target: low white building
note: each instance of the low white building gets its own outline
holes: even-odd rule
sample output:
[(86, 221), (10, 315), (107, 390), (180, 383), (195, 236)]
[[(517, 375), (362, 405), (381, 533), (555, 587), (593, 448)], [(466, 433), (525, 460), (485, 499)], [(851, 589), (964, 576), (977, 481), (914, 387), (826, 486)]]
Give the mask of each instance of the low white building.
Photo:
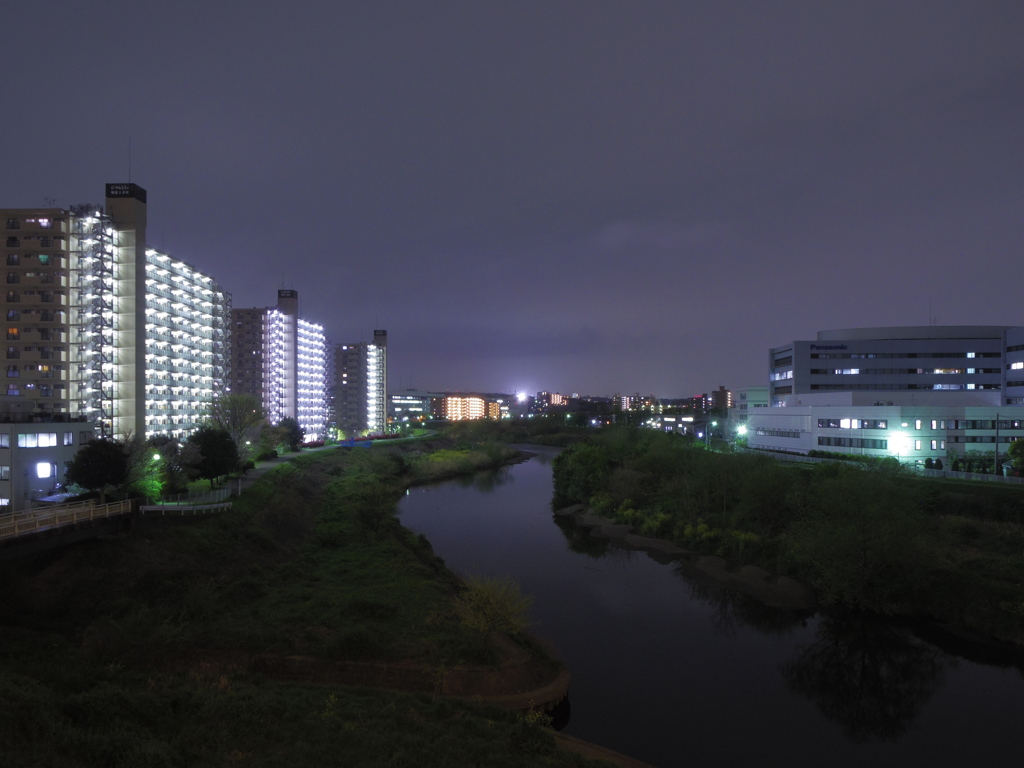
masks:
[(1010, 443), (1024, 435), (1024, 327), (985, 326), (923, 327), (860, 329), (820, 332), (814, 342), (793, 342), (770, 351), (770, 407), (748, 412), (748, 445), (753, 448), (805, 453), (811, 450), (898, 457), (903, 461), (922, 462), (964, 454), (968, 451), (1005, 455)]

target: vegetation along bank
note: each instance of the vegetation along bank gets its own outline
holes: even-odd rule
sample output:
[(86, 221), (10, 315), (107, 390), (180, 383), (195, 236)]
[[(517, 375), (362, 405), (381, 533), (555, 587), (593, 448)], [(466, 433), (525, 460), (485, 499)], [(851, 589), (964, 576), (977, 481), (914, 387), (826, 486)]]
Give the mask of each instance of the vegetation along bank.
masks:
[(724, 557), (734, 567), (752, 563), (811, 585), (824, 605), (931, 619), (1018, 645), (1024, 645), (1024, 492), (1018, 488), (919, 478), (892, 462), (868, 468), (843, 464), (789, 465), (758, 455), (710, 451), (686, 438), (646, 430), (610, 429), (565, 450), (554, 462), (556, 508), (579, 503), (646, 536), (663, 538), (687, 550)]
[[(527, 600), (504, 582), (463, 582), (448, 571), (426, 541), (402, 528), (392, 513), (403, 489), (516, 459), (509, 447), (432, 439), (370, 448), (334, 449), (301, 456), (273, 470), (237, 499), (231, 511), (187, 525), (149, 528), (125, 538), (91, 541), (0, 565), (0, 749), (5, 767), (45, 765), (106, 766), (399, 766), (546, 766), (597, 765), (557, 748), (551, 734), (536, 726), (544, 714), (525, 715), (485, 705), (556, 683), (565, 670), (535, 645), (525, 632)], [(483, 704), (447, 698), (445, 693), (459, 693)]]

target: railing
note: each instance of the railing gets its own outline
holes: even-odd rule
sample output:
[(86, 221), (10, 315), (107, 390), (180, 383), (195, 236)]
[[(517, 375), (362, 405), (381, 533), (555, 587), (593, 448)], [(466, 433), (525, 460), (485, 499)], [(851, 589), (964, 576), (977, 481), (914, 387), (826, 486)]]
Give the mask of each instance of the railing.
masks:
[(0, 516), (0, 540), (87, 521), (106, 518), (131, 513), (133, 508), (133, 500), (127, 500), (101, 505), (90, 502), (36, 509)]
[(166, 497), (147, 505), (147, 507), (174, 506), (204, 504), (211, 504), (223, 501), (231, 496), (232, 492), (231, 485), (220, 489), (212, 491), (190, 491), (186, 493)]
[(231, 508), (232, 502), (223, 502), (221, 503), (210, 503), (212, 504), (170, 506), (164, 505), (151, 505), (141, 506), (139, 509), (140, 514), (147, 515), (180, 515), (205, 514), (224, 511)]

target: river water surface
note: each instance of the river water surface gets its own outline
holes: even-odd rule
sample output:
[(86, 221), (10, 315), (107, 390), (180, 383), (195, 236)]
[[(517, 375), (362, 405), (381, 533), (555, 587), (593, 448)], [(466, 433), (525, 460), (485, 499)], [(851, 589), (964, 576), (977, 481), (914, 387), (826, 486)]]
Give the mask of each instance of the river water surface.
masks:
[(901, 629), (884, 623), (771, 610), (693, 577), (678, 563), (660, 564), (645, 554), (614, 547), (552, 517), (550, 460), (558, 451), (531, 447), (539, 456), (524, 463), (464, 480), (411, 490), (398, 507), (403, 525), (426, 535), (448, 566), (463, 575), (512, 576), (532, 598), (533, 631), (551, 644), (572, 672), (570, 720), (564, 731), (665, 768), (676, 766), (1024, 766), (1024, 677), (1017, 667), (984, 665), (949, 654)]

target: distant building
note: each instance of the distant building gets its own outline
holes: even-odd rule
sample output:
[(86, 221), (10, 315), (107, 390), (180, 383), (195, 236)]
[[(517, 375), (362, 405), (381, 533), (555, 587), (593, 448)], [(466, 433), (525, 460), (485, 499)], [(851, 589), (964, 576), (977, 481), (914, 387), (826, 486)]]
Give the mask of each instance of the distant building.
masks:
[(642, 396), (637, 393), (630, 396), (617, 396), (622, 411), (634, 411), (645, 410), (658, 411), (660, 408), (659, 401), (652, 395)]
[(472, 420), (488, 418), (488, 402), (482, 397), (474, 395), (452, 395), (444, 397), (443, 404), (443, 418), (449, 421)]
[(337, 345), (334, 350), (334, 398), (337, 428), (347, 436), (366, 434), (383, 434), (388, 431), (387, 364), (387, 330), (374, 330), (374, 342), (361, 342)]
[(546, 391), (542, 391), (537, 393), (535, 400), (535, 405), (538, 409), (543, 410), (553, 406), (563, 406), (569, 403), (569, 397), (558, 393), (554, 393)]
[(712, 391), (709, 399), (710, 405), (710, 409), (725, 412), (732, 407), (733, 403), (732, 392), (723, 387), (721, 384), (717, 390)]
[(418, 423), (440, 417), (433, 413), (432, 402), (435, 398), (444, 397), (438, 393), (434, 393), (411, 390), (407, 390), (389, 395), (389, 419), (395, 424)]
[(231, 311), (231, 326), (234, 334), (231, 387), (233, 393), (249, 394), (259, 398), (268, 421), (275, 425), (285, 417), (295, 419), (304, 430), (307, 441), (322, 440), (326, 434), (327, 411), (327, 343), (322, 326), (299, 318), (298, 292), (291, 289), (280, 289), (277, 306), (272, 308), (239, 308)]
[(434, 411), (440, 414), (440, 418), (451, 421), (483, 419), (501, 420), (510, 418), (512, 413), (512, 406), (516, 399), (514, 395), (487, 393), (459, 393), (455, 394), (446, 394), (435, 398), (433, 405)]

